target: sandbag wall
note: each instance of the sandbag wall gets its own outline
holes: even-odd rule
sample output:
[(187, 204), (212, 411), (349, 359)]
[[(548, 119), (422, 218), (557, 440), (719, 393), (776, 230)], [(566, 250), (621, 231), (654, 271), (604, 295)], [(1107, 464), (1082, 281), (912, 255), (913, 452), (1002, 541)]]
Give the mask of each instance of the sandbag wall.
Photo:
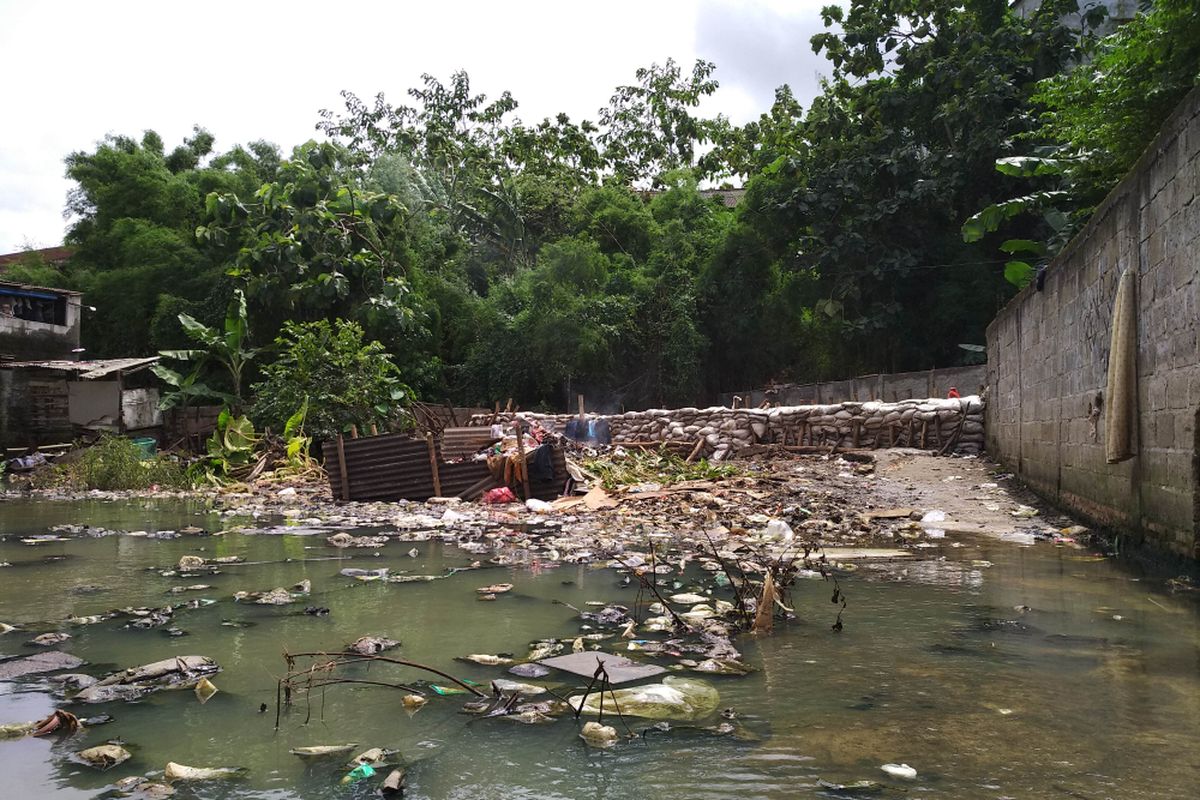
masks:
[[(717, 461), (751, 445), (770, 443), (788, 445), (852, 448), (911, 447), (948, 453), (977, 454), (984, 449), (984, 403), (979, 396), (956, 399), (916, 399), (890, 403), (868, 401), (755, 409), (729, 407), (658, 409), (588, 417), (608, 420), (614, 442), (668, 442), (691, 443), (704, 439), (702, 453)], [(575, 415), (520, 412), (521, 418), (561, 433)], [(510, 423), (516, 414), (475, 415), (470, 424)]]

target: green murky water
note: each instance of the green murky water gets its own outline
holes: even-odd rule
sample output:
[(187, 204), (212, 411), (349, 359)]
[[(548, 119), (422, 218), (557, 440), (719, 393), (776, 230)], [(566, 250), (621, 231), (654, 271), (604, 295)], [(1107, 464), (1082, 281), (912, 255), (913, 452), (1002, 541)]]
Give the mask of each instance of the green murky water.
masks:
[[(403, 641), (398, 654), (481, 682), (501, 676), (503, 670), (454, 662), (456, 654), (525, 651), (530, 640), (578, 634), (580, 624), (571, 609), (550, 600), (634, 602), (613, 571), (574, 566), (473, 571), (425, 584), (358, 583), (337, 574), (349, 566), (435, 574), (475, 558), (450, 545), (397, 543), (338, 562), (336, 552), (319, 536), (267, 534), (161, 540), (120, 535), (30, 546), (18, 539), (68, 521), (127, 530), (168, 530), (191, 524), (219, 530), (220, 519), (175, 503), (0, 503), (0, 606), (0, 621), (27, 624), (133, 605), (164, 605), (168, 587), (189, 582), (157, 574), (186, 554), (243, 556), (247, 561), (291, 562), (227, 567), (201, 595), (219, 602), (175, 616), (187, 636), (121, 628), (118, 621), (68, 629), (75, 637), (62, 648), (87, 660), (91, 674), (177, 655), (204, 654), (220, 662), (219, 694), (202, 706), (190, 691), (164, 692), (133, 702), (75, 708), (81, 715), (109, 712), (116, 720), (73, 739), (0, 741), (0, 797), (98, 797), (117, 778), (159, 770), (170, 760), (196, 766), (247, 766), (244, 781), (179, 786), (178, 798), (374, 797), (374, 786), (339, 787), (340, 761), (305, 763), (287, 752), (294, 746), (348, 742), (400, 749), (409, 765), (409, 798), (767, 798), (845, 796), (816, 784), (871, 779), (887, 784), (875, 797), (1192, 798), (1200, 784), (1200, 614), (1193, 598), (1165, 594), (1162, 579), (1077, 550), (962, 539), (897, 572), (864, 568), (843, 584), (849, 597), (845, 631), (834, 634), (828, 584), (803, 581), (794, 598), (803, 620), (757, 643), (744, 636), (737, 644), (758, 671), (747, 677), (711, 679), (755, 742), (679, 729), (597, 752), (582, 745), (573, 719), (534, 727), (458, 714), (462, 698), (435, 698), (411, 718), (400, 706), (400, 692), (374, 687), (336, 687), (319, 704), (294, 706), (274, 732), (275, 679), (283, 669), (282, 650), (334, 649), (364, 634), (383, 634)], [(32, 677), (0, 685), (0, 723), (35, 719), (55, 707), (48, 680)], [(264, 607), (233, 603), (232, 592), (288, 585), (307, 577), (313, 583), (311, 603), (333, 609), (329, 617), (307, 617), (298, 606)], [(134, 758), (103, 775), (67, 760), (69, 753), (113, 738), (123, 739)], [(501, 580), (517, 586), (494, 604), (475, 601), (474, 588)], [(916, 781), (891, 780), (878, 769), (884, 762), (907, 762), (919, 771)], [(0, 637), (0, 654), (28, 654), (25, 631)], [(415, 680), (418, 674), (396, 668), (388, 679)]]

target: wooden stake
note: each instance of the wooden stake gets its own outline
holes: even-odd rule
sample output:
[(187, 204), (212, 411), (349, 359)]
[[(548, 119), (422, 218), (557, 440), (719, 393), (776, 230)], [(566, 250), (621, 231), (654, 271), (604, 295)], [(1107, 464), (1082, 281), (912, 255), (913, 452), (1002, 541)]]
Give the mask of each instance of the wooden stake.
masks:
[(339, 472), (341, 488), (341, 500), (345, 502), (349, 502), (349, 486), (348, 473), (346, 463), (344, 443), (344, 438), (342, 434), (339, 434), (337, 440), (337, 449), (339, 464)]
[(581, 428), (585, 423), (585, 400), (584, 396), (581, 392), (577, 397), (578, 405), (578, 418)]
[(351, 424), (351, 439), (358, 439), (358, 429), (356, 424)]
[(371, 432), (372, 436), (376, 436), (378, 435), (378, 431), (376, 423), (372, 423), (371, 426)]
[(693, 448), (687, 458), (685, 463), (693, 463), (699, 454), (701, 449), (705, 442), (705, 438), (698, 438)]
[(428, 453), (430, 464), (434, 490), (434, 495), (440, 497), (441, 495), (441, 488), (438, 462), (434, 440), (432, 433), (427, 432), (426, 437)]
[(528, 465), (526, 461), (526, 453), (523, 440), (523, 423), (517, 419), (514, 423), (517, 439), (518, 455), (522, 468), (522, 474), (526, 501), (531, 498), (531, 492)]
[(505, 412), (510, 412), (512, 409), (512, 398), (510, 397), (507, 401), (505, 408)]

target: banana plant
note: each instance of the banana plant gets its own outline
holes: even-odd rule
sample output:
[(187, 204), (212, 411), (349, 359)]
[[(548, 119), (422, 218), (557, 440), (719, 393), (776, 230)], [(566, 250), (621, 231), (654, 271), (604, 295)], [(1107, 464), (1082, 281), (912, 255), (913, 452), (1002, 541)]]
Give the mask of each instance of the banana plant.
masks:
[[(239, 413), (242, 403), (242, 383), (247, 364), (260, 353), (262, 349), (248, 347), (249, 328), (246, 298), (242, 290), (236, 289), (226, 311), (223, 331), (205, 325), (186, 313), (178, 315), (186, 335), (202, 346), (194, 349), (160, 351), (160, 357), (167, 359), (190, 362), (193, 368), (187, 375), (158, 363), (151, 368), (157, 376), (175, 389), (163, 397), (160, 406), (165, 409), (186, 404), (194, 399), (211, 399), (219, 401), (234, 414)], [(232, 392), (218, 390), (200, 381), (200, 377), (206, 366), (214, 362), (223, 367), (228, 376)]]

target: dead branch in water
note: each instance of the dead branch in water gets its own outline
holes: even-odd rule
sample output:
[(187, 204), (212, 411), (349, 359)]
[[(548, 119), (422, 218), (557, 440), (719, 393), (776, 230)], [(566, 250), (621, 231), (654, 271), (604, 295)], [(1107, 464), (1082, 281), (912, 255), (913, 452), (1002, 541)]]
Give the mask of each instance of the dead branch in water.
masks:
[[(468, 683), (433, 667), (409, 660), (380, 655), (365, 655), (353, 653), (337, 653), (315, 652), (289, 653), (285, 651), (283, 655), (287, 666), (286, 674), (278, 680), (276, 702), (276, 720), (275, 729), (278, 730), (282, 706), (291, 705), (293, 692), (303, 690), (311, 699), (311, 691), (318, 689), (323, 690), (329, 686), (354, 684), (382, 686), (401, 690), (411, 694), (422, 694), (419, 690), (406, 684), (341, 676), (336, 674), (339, 669), (356, 664), (378, 662), (413, 668), (431, 673), (455, 684), (478, 697), (488, 697), (485, 693)], [(296, 660), (300, 658), (314, 659), (306, 668), (296, 669)]]

